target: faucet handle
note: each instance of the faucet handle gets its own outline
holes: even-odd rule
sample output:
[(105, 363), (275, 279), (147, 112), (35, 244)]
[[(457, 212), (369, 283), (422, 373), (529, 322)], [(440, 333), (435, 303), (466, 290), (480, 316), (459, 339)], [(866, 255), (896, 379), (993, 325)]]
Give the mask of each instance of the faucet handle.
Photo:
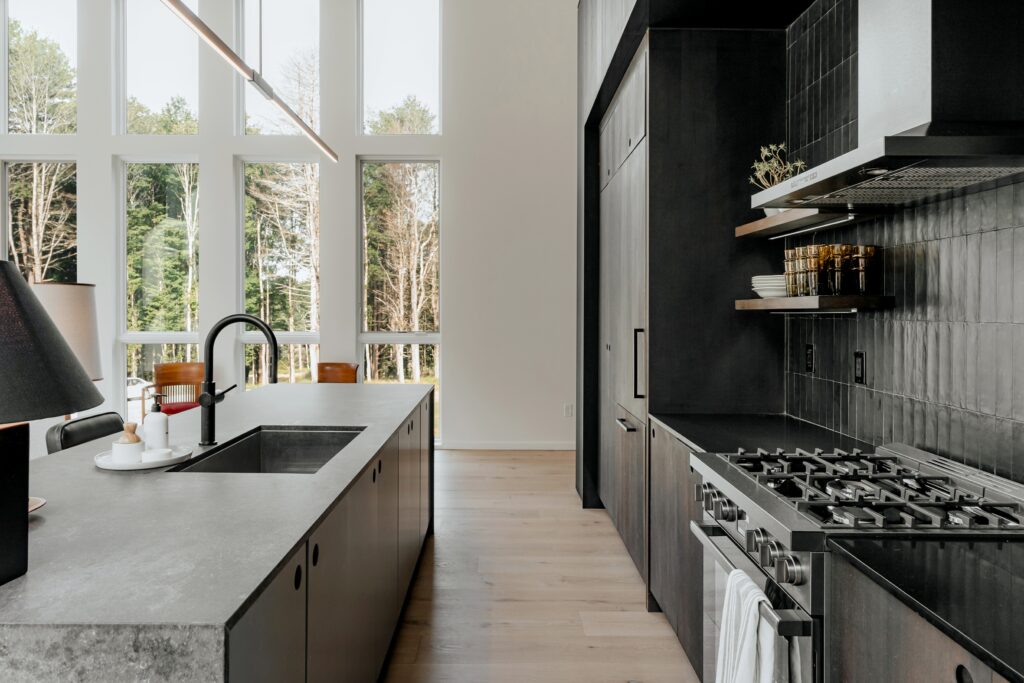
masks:
[(217, 403), (223, 400), (224, 396), (231, 391), (237, 388), (238, 384), (234, 384), (223, 391), (218, 393), (216, 396)]

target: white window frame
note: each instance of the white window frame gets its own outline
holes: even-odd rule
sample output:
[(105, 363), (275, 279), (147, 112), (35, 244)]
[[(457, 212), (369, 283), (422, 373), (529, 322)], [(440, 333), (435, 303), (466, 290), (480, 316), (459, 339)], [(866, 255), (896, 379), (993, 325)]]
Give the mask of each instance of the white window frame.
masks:
[(355, 101), (357, 109), (355, 119), (358, 136), (374, 138), (393, 138), (408, 139), (423, 138), (432, 139), (439, 138), (443, 135), (444, 89), (443, 69), (444, 47), (444, 22), (445, 0), (438, 0), (438, 54), (438, 93), (437, 132), (428, 134), (392, 135), (377, 136), (366, 132), (364, 85), (365, 67), (365, 37), (364, 33), (365, 19), (364, 5), (367, 0), (358, 0), (356, 11), (356, 40), (357, 44), (356, 59), (357, 74), (356, 81), (356, 94)]
[[(245, 203), (246, 199), (245, 180), (245, 164), (267, 163), (272, 164), (316, 164), (319, 168), (321, 161), (317, 154), (281, 155), (241, 155), (235, 157), (236, 197), (237, 203), (236, 250), (239, 261), (238, 278), (236, 285), (236, 306), (239, 311), (246, 312), (245, 285), (247, 263), (245, 255)], [(290, 344), (320, 344), (320, 331), (273, 331), (280, 347)], [(254, 344), (266, 344), (267, 340), (260, 331), (242, 331), (238, 336), (238, 351), (239, 376), (244, 377), (245, 367), (244, 346)], [(322, 195), (322, 183), (319, 188)]]
[[(443, 384), (440, 349), (442, 344), (444, 298), (443, 273), (445, 232), (444, 205), (443, 160), (441, 155), (404, 155), (400, 156), (380, 155), (358, 155), (356, 159), (356, 188), (357, 260), (355, 267), (357, 282), (357, 317), (358, 323), (357, 344), (360, 354), (360, 365), (364, 362), (367, 345), (405, 344), (410, 345), (430, 345), (438, 347), (435, 363), (436, 376), (439, 385)], [(365, 232), (363, 205), (363, 163), (433, 163), (437, 164), (439, 241), (438, 246), (438, 328), (436, 332), (367, 332), (365, 299), (366, 293), (364, 288)], [(438, 437), (437, 444), (442, 443)]]
[[(117, 209), (116, 237), (117, 241), (117, 285), (115, 289), (118, 331), (116, 349), (114, 355), (114, 369), (120, 379), (117, 383), (117, 394), (114, 398), (124, 416), (128, 413), (126, 385), (127, 376), (126, 363), (126, 346), (132, 344), (152, 345), (157, 344), (196, 344), (200, 355), (202, 351), (199, 331), (188, 332), (180, 331), (128, 331), (127, 326), (127, 194), (127, 166), (138, 164), (156, 164), (199, 163), (198, 154), (183, 154), (178, 156), (126, 155), (115, 158), (114, 163), (114, 205)], [(202, 213), (200, 208), (200, 245), (203, 229)]]

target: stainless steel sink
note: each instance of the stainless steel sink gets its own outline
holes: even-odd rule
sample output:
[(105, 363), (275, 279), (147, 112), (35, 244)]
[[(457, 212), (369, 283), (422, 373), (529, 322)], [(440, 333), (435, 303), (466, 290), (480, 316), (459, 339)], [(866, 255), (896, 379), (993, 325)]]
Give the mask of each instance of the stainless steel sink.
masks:
[(211, 449), (194, 459), (172, 468), (172, 472), (240, 473), (285, 473), (314, 474), (350, 443), (366, 427), (314, 427), (262, 426), (229, 442)]

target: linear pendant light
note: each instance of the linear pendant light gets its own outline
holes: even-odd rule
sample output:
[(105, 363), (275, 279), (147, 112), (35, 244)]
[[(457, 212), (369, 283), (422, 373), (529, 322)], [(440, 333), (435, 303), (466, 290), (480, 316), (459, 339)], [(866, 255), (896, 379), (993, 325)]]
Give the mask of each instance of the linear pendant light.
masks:
[(320, 150), (334, 162), (338, 161), (339, 157), (315, 131), (275, 93), (273, 89), (260, 73), (251, 67), (216, 34), (212, 29), (187, 7), (182, 0), (162, 0), (163, 4), (173, 12), (216, 52), (222, 57), (244, 78), (250, 83), (269, 101), (274, 105), (300, 129)]

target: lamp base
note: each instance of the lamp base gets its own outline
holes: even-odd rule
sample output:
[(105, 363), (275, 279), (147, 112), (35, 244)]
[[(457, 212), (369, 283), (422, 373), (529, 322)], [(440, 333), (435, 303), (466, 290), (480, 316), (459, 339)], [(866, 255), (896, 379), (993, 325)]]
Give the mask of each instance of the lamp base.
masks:
[(0, 427), (0, 586), (26, 573), (28, 553), (28, 508), (29, 452), (29, 424), (24, 423)]

